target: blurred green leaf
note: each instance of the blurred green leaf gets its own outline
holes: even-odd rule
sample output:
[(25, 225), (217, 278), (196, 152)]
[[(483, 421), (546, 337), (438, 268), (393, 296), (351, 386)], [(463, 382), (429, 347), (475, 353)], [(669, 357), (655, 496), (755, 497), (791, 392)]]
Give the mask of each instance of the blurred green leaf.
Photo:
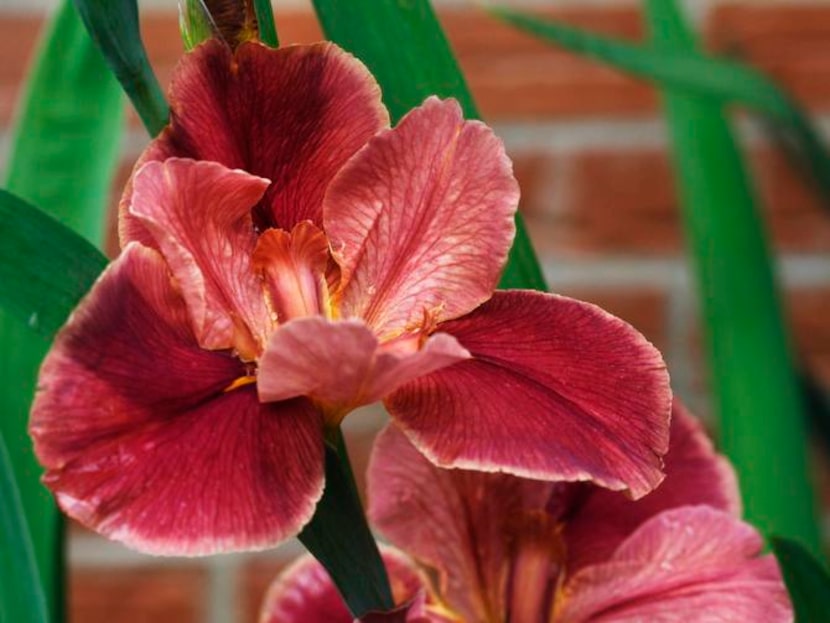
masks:
[[(765, 234), (741, 155), (722, 109), (722, 102), (669, 87), (663, 90), (682, 198), (686, 237), (696, 266), (722, 447), (737, 468), (748, 519), (764, 531), (797, 537), (817, 552), (820, 546), (813, 494), (808, 477), (802, 404), (780, 306)], [(696, 50), (696, 43), (673, 0), (646, 0), (646, 12), (655, 49), (668, 55)]]
[[(337, 0), (314, 0), (314, 5), (327, 37), (359, 57), (369, 68), (378, 80), (383, 91), (384, 101), (395, 121), (430, 95), (456, 98), (461, 104), (467, 118), (479, 118), (478, 111), (442, 30), (428, 0), (354, 0), (348, 3)], [(517, 234), (500, 286), (504, 288), (528, 288), (546, 290), (546, 283), (521, 218), (517, 215)]]
[(180, 31), (186, 51), (190, 51), (200, 43), (214, 36), (218, 33), (216, 26), (203, 0), (179, 0), (178, 4), (179, 12), (179, 21)]
[(267, 45), (274, 47), (278, 47), (279, 43), (271, 4), (271, 0), (253, 0), (259, 30), (260, 40)]
[(798, 104), (765, 75), (746, 65), (721, 58), (707, 56), (692, 48), (664, 49), (657, 50), (653, 44), (638, 45), (591, 33), (570, 26), (536, 17), (504, 7), (490, 7), (490, 12), (498, 18), (528, 33), (558, 45), (578, 54), (596, 59), (617, 69), (691, 95), (704, 95), (726, 104), (739, 104), (767, 116), (785, 132), (785, 137), (796, 149), (825, 198), (825, 203), (830, 205), (830, 157), (816, 128)]
[(770, 541), (780, 566), (784, 580), (788, 588), (795, 612), (795, 623), (825, 623), (830, 612), (830, 577), (824, 567), (797, 542), (789, 539), (772, 536)]
[(0, 522), (0, 576), (3, 580), (0, 584), (0, 622), (11, 623), (48, 623), (48, 619), (44, 595), (40, 582), (40, 577), (35, 563), (32, 545), (10, 459), (2, 436), (0, 436)]
[(392, 609), (395, 605), (390, 589), (387, 575), (374, 539), (367, 523), (356, 488), (342, 435), (338, 428), (335, 440), (326, 444), (325, 490), (312, 519), (303, 529), (298, 538), (304, 545), (325, 567), (353, 615), (358, 618), (371, 611)]
[(0, 190), (0, 238), (5, 242), (0, 247), (0, 306), (9, 311), (32, 330), (47, 336), (54, 334), (63, 324), (71, 311), (92, 285), (107, 263), (105, 256), (86, 240), (43, 212), (4, 190)]
[(151, 136), (158, 134), (167, 123), (169, 111), (165, 98), (150, 64), (140, 36), (137, 4), (136, 0), (73, 0), (92, 38), (103, 54), (106, 61), (127, 94)]
[[(52, 621), (62, 620), (62, 522), (50, 494), (39, 482), (41, 471), (33, 455), (27, 429), (28, 414), (38, 368), (48, 346), (48, 339), (29, 328), (30, 322), (47, 336), (56, 329), (102, 266), (102, 255), (64, 228), (68, 226), (95, 243), (101, 242), (111, 178), (116, 166), (124, 104), (120, 88), (88, 36), (72, 4), (66, 0), (54, 14), (40, 41), (37, 59), (26, 84), (12, 134), (5, 186), (19, 197), (44, 209), (64, 225), (37, 213), (30, 219), (31, 207), (18, 198), (3, 193), (0, 221), (0, 301), (12, 307), (0, 310), (0, 430), (10, 453)], [(56, 229), (69, 234), (70, 242), (65, 244), (63, 235), (50, 235)], [(85, 261), (96, 260), (83, 272)]]

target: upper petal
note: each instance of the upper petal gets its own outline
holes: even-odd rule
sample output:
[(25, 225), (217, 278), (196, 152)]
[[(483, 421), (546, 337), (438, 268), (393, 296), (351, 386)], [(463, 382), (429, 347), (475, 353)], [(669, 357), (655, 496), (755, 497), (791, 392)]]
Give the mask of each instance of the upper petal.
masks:
[(513, 476), (455, 469), (451, 470), (438, 468), (417, 451), (395, 425), (383, 430), (376, 438), (368, 470), (369, 516), (385, 537), (439, 573), (441, 594), (465, 621), (499, 621), (506, 610), (505, 593), (513, 542), (523, 527), (522, 518), (525, 513), (544, 511), (555, 486), (551, 483), (519, 479)]
[(648, 620), (663, 623), (705, 623), (710, 621), (784, 623), (791, 622), (793, 616), (785, 588), (773, 556), (760, 556), (763, 541), (753, 528), (728, 514), (706, 506), (676, 508), (652, 517), (624, 542), (609, 560), (584, 568), (567, 581), (557, 600), (554, 623), (604, 622), (631, 623)]
[(166, 260), (177, 281), (190, 313), (194, 332), (201, 346), (210, 349), (222, 349), (234, 347), (248, 359), (253, 359), (262, 347), (271, 320), (265, 305), (262, 287), (252, 267), (252, 254), (257, 241), (250, 212), (265, 190), (269, 181), (215, 163), (171, 158), (161, 162), (149, 162), (136, 173), (129, 213), (143, 224)]
[(477, 121), (464, 121), (459, 105), (453, 100), (441, 101), (433, 97), (404, 117), (395, 129), (379, 134), (342, 169), (329, 188), (324, 201), (324, 224), (334, 255), (341, 267), (343, 283), (342, 304), (344, 316), (362, 317), (383, 337), (423, 323), (426, 316), (436, 322), (462, 315), (489, 298), (499, 279), (515, 230), (513, 219), (520, 194), (502, 143), (487, 126)]
[[(260, 612), (259, 623), (352, 623), (353, 619), (324, 567), (307, 553), (282, 572), (270, 586)], [(395, 604), (405, 604), (421, 595), (419, 607), (422, 612), (434, 603), (427, 579), (402, 552), (390, 547), (381, 547), (381, 554), (388, 573)], [(430, 619), (423, 622), (432, 621), (443, 623), (445, 619)], [(402, 622), (413, 619), (403, 618)]]
[[(379, 130), (389, 125), (388, 114), (381, 103), (379, 86), (363, 64), (332, 43), (272, 48), (253, 42), (241, 44), (234, 54), (218, 40), (210, 40), (185, 55), (175, 70), (170, 89), (171, 124), (150, 146), (140, 162), (174, 156), (216, 161), (232, 168), (239, 168), (273, 181), (256, 217), (258, 227), (277, 226), (289, 230), (297, 223), (307, 218), (320, 225), (322, 197), (328, 184), (339, 168)], [(130, 240), (142, 232), (127, 221), (121, 225), (122, 240)]]
[(444, 334), (433, 335), (421, 346), (416, 337), (409, 347), (395, 348), (396, 344), (380, 344), (374, 334), (362, 321), (352, 320), (331, 322), (320, 316), (310, 316), (289, 321), (274, 332), (259, 363), (258, 386), (260, 399), (267, 402), (306, 395), (322, 406), (333, 424), (354, 408), (375, 402), (409, 380), (469, 357), (469, 353), (451, 336)]
[(294, 534), (309, 520), (322, 489), (323, 453), (320, 417), (306, 401), (260, 406), (252, 387), (228, 392), (224, 391), (245, 368), (232, 356), (201, 349), (193, 336), (184, 302), (174, 289), (167, 268), (158, 253), (133, 242), (107, 270), (62, 329), (42, 367), (30, 424), (37, 456), (47, 471), (44, 480), (68, 515), (100, 533), (149, 553), (196, 554), (271, 546)]
[(405, 385), (386, 400), (387, 409), (417, 447), (439, 466), (510, 472), (520, 476), (550, 480), (589, 480), (610, 489), (629, 489), (634, 498), (646, 494), (662, 480), (661, 457), (667, 451), (671, 394), (664, 362), (657, 351), (630, 326), (593, 305), (558, 296), (526, 291), (496, 292), (492, 299), (465, 317), (442, 324), (439, 329), (454, 336), (474, 357)]
[(739, 516), (741, 503), (734, 470), (725, 458), (717, 453), (699, 423), (676, 399), (673, 407), (669, 450), (665, 457), (665, 479), (653, 492), (639, 500), (634, 501), (619, 493), (600, 489), (593, 489), (585, 496), (582, 504), (573, 511), (573, 519), (568, 525), (566, 534), (569, 567), (572, 571), (592, 562), (606, 559), (636, 528), (653, 516), (665, 510), (688, 505), (706, 505)]

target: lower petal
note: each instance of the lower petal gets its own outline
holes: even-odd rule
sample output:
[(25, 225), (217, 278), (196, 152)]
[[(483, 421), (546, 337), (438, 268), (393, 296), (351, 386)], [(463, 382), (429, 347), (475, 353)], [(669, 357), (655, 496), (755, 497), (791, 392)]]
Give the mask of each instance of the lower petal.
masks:
[(438, 326), (440, 330), (454, 336), (474, 357), (405, 385), (386, 400), (387, 408), (415, 445), (439, 466), (508, 472), (519, 476), (547, 480), (589, 480), (613, 490), (628, 489), (635, 498), (650, 492), (662, 479), (661, 458), (667, 449), (671, 395), (664, 363), (659, 353), (633, 328), (595, 306), (559, 296), (526, 291), (496, 292), (492, 299), (467, 316)]
[(445, 333), (432, 336), (421, 346), (414, 340), (409, 349), (398, 345), (381, 345), (373, 333), (361, 320), (331, 322), (321, 317), (306, 317), (287, 322), (274, 333), (260, 362), (258, 379), (259, 397), (265, 402), (306, 395), (323, 407), (331, 424), (356, 407), (376, 402), (405, 382), (470, 356), (453, 338)]
[(568, 580), (559, 596), (554, 618), (555, 623), (597, 622), (630, 623), (645, 621), (668, 623), (722, 621), (763, 621), (767, 623), (789, 623), (794, 616), (774, 557), (760, 555), (763, 541), (754, 529), (729, 514), (704, 506), (679, 508), (659, 514), (644, 524), (622, 544), (610, 560), (584, 568)]
[(173, 286), (165, 264), (157, 252), (132, 242), (108, 269), (59, 334), (42, 367), (30, 425), (37, 456), (47, 470), (44, 480), (68, 514), (98, 532), (146, 552), (184, 555), (267, 547), (295, 534), (309, 518), (322, 489), (322, 437), (319, 414), (305, 401), (260, 406), (252, 387), (224, 392), (245, 369), (238, 360), (226, 354), (201, 350), (192, 332), (185, 303)]
[[(310, 555), (306, 554), (281, 573), (268, 590), (259, 618), (260, 623), (352, 623), (354, 619), (351, 615), (324, 567)], [(403, 604), (417, 599), (420, 594), (421, 609), (428, 608), (433, 601), (427, 579), (404, 554), (390, 547), (381, 547), (382, 557), (388, 573), (395, 604)], [(369, 615), (366, 620), (384, 620), (381, 615)], [(438, 623), (450, 619), (426, 619)], [(411, 620), (403, 617), (403, 621)]]

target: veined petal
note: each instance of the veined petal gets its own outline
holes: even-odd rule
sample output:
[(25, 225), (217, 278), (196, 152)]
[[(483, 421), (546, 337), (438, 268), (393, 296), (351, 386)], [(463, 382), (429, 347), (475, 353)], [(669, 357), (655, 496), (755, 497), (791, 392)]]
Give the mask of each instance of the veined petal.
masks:
[[(310, 555), (306, 553), (281, 573), (268, 590), (259, 618), (260, 623), (352, 623), (353, 619), (324, 567)], [(381, 547), (381, 554), (387, 570), (395, 603), (400, 604), (408, 602), (420, 594), (422, 602), (432, 603), (428, 580), (402, 552), (390, 547)]]
[(330, 186), (324, 201), (324, 226), (342, 273), (342, 315), (363, 318), (383, 338), (423, 324), (425, 316), (435, 323), (465, 314), (489, 298), (501, 274), (515, 231), (513, 220), (520, 193), (501, 141), (480, 121), (464, 121), (459, 104), (453, 100), (441, 101), (433, 97), (403, 118), (396, 128), (378, 135), (342, 169)]
[(261, 406), (252, 387), (223, 392), (245, 369), (238, 360), (226, 354), (202, 350), (193, 335), (184, 301), (173, 287), (165, 263), (157, 252), (132, 242), (102, 276), (62, 329), (42, 367), (30, 424), (37, 456), (47, 470), (44, 480), (66, 513), (94, 530), (146, 552), (189, 555), (272, 546), (297, 532), (311, 515), (322, 489), (323, 450), (320, 417), (306, 401)]
[(632, 327), (592, 305), (560, 296), (526, 291), (496, 292), (492, 299), (465, 317), (442, 324), (439, 329), (454, 336), (473, 358), (406, 384), (384, 401), (392, 416), (417, 447), (439, 466), (506, 472), (529, 478), (572, 481), (587, 480), (614, 490), (628, 489), (634, 498), (644, 496), (662, 480), (661, 457), (667, 451), (671, 394), (664, 362), (657, 351)]
[(705, 506), (675, 508), (652, 517), (625, 541), (609, 561), (586, 567), (567, 581), (557, 601), (554, 623), (602, 622), (627, 623), (646, 621), (664, 623), (705, 623), (710, 621), (788, 623), (792, 621), (792, 611), (775, 559), (771, 556), (761, 556), (762, 540), (755, 530), (727, 513)]
[(217, 163), (171, 158), (161, 162), (149, 162), (135, 174), (130, 214), (142, 222), (165, 258), (178, 283), (190, 312), (194, 332), (201, 346), (208, 349), (224, 349), (235, 347), (247, 359), (253, 359), (261, 349), (269, 327), (270, 318), (266, 309), (262, 287), (253, 271), (252, 257), (256, 239), (250, 211), (264, 193), (269, 181), (235, 170), (231, 170)]
[(665, 457), (665, 479), (653, 492), (639, 500), (634, 501), (617, 492), (594, 488), (585, 496), (584, 501), (573, 513), (566, 530), (566, 538), (568, 545), (568, 567), (572, 572), (588, 564), (608, 559), (618, 546), (644, 522), (663, 511), (686, 505), (706, 505), (739, 516), (741, 505), (735, 473), (728, 461), (716, 452), (700, 424), (676, 399), (673, 407), (669, 450)]
[(375, 402), (404, 383), (469, 357), (469, 353), (451, 336), (443, 333), (432, 335), (420, 346), (417, 336), (406, 344), (380, 344), (371, 330), (360, 320), (332, 321), (316, 316), (296, 319), (280, 326), (271, 337), (266, 350), (260, 360), (257, 383), (260, 399), (266, 402), (307, 395), (324, 409), (331, 423), (338, 423), (340, 418), (354, 408)]
[(556, 485), (540, 481), (525, 480), (507, 475), (464, 470), (450, 470), (438, 468), (417, 451), (396, 426), (392, 425), (382, 431), (375, 441), (368, 471), (369, 515), (373, 524), (395, 545), (409, 552), (418, 560), (439, 572), (440, 591), (451, 608), (459, 613), (463, 621), (499, 621), (506, 611), (505, 594), (510, 561), (514, 554), (513, 547), (524, 528), (523, 519), (526, 515), (544, 511)]
[[(253, 42), (241, 44), (234, 53), (217, 40), (208, 41), (184, 56), (175, 71), (170, 89), (171, 124), (148, 149), (141, 162), (175, 156), (214, 161), (269, 179), (272, 183), (254, 219), (260, 229), (276, 226), (290, 231), (297, 222), (308, 219), (320, 226), (322, 198), (328, 183), (345, 162), (376, 133), (389, 124), (388, 113), (381, 104), (380, 90), (374, 78), (360, 61), (332, 43), (272, 48)], [(128, 221), (121, 223), (122, 242), (141, 236), (141, 230)]]

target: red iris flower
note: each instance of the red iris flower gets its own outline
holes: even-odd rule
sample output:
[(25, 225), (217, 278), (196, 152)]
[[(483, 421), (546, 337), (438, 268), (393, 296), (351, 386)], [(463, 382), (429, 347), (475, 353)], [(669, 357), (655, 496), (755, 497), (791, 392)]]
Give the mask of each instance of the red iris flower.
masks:
[(526, 291), (493, 292), (513, 238), (518, 188), (501, 142), (480, 122), (463, 120), (458, 103), (430, 98), (390, 129), (377, 84), (362, 63), (330, 43), (274, 49), (247, 42), (233, 52), (215, 40), (199, 47), (180, 63), (171, 86), (171, 124), (145, 151), (125, 191), (119, 216), (122, 250), (60, 332), (43, 366), (31, 421), (36, 453), (47, 470), (45, 481), (66, 513), (103, 534), (148, 552), (190, 554), (269, 547), (297, 533), (311, 516), (323, 489), (324, 433), (356, 407), (382, 399), (399, 428), (433, 463), (549, 479), (588, 480), (641, 497), (659, 482), (667, 444), (670, 391), (663, 361), (654, 348), (630, 326), (591, 305), (559, 296)]
[[(695, 420), (678, 407), (673, 417), (671, 446), (666, 457), (666, 479), (655, 491), (637, 501), (587, 483), (554, 483), (472, 471), (439, 469), (425, 459), (394, 426), (386, 429), (377, 440), (369, 470), (370, 517), (382, 532), (432, 573), (426, 574), (401, 552), (387, 547), (383, 554), (398, 603), (407, 604), (394, 614), (378, 615), (377, 621), (417, 623), (705, 623), (715, 621), (790, 623), (794, 615), (777, 564), (772, 555), (761, 555), (764, 542), (755, 530), (738, 519), (741, 504), (733, 470), (723, 458), (717, 455)], [(287, 570), (270, 589), (259, 620), (263, 623), (352, 623), (352, 619), (320, 564), (307, 555)]]

